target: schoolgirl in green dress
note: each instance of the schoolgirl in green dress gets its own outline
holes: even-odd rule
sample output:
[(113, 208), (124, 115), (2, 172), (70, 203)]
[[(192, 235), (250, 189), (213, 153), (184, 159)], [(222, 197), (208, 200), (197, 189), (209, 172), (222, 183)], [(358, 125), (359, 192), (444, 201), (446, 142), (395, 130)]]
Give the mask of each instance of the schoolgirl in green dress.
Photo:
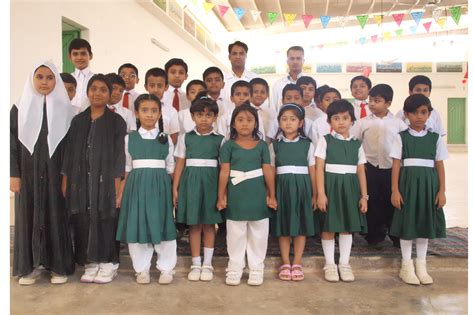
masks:
[[(314, 146), (304, 133), (304, 123), (305, 111), (301, 106), (291, 103), (282, 105), (278, 115), (279, 129), (276, 136), (276, 140), (269, 146), (272, 165), (276, 171), (276, 195), (278, 203), (278, 209), (270, 220), (270, 233), (274, 236), (278, 237), (282, 262), (278, 277), (282, 280), (290, 280), (299, 281), (304, 279), (301, 261), (305, 246), (306, 236), (311, 236), (315, 234), (315, 228), (313, 214), (313, 209), (316, 209), (316, 195), (315, 176), (315, 169)], [(293, 265), (290, 265), (290, 250), (291, 238), (293, 238), (294, 250)]]
[(271, 166), (268, 147), (264, 141), (260, 140), (258, 128), (258, 113), (248, 102), (234, 109), (231, 119), (231, 125), (230, 140), (223, 145), (220, 152), (221, 168), (219, 178), (217, 209), (221, 210), (225, 209), (227, 232), (227, 247), (229, 258), (226, 277), (226, 285), (239, 285), (245, 263), (246, 253), (250, 271), (248, 285), (261, 285), (263, 281), (264, 261), (268, 244), (269, 218), (271, 214), (270, 208), (276, 209), (275, 187), (274, 176)]
[[(331, 132), (318, 140), (315, 155), (317, 159), (316, 163), (317, 199), (317, 205), (320, 211), (315, 214), (315, 224), (319, 225), (321, 233), (322, 245), (326, 263), (324, 268), (326, 281), (338, 282), (340, 277), (345, 282), (354, 281), (354, 276), (349, 261), (353, 232), (367, 232), (367, 227), (365, 214), (367, 210), (367, 189), (364, 165), (366, 161), (361, 141), (350, 136), (349, 131), (355, 120), (354, 108), (347, 100), (338, 100), (330, 104), (327, 110), (328, 121), (331, 126)], [(338, 266), (334, 263), (335, 233), (339, 233), (339, 243), (340, 257)]]
[[(173, 183), (173, 202), (177, 210), (176, 221), (189, 225), (189, 234), (192, 259), (191, 269), (187, 278), (192, 281), (210, 281), (213, 277), (212, 259), (215, 239), (215, 224), (223, 222), (223, 213), (216, 209), (218, 181), (218, 164), (219, 150), (225, 138), (213, 129), (213, 125), (217, 118), (219, 110), (217, 103), (206, 95), (206, 91), (197, 95), (190, 108), (191, 116), (195, 126), (193, 130), (179, 136), (175, 152), (176, 166)], [(202, 265), (200, 253), (201, 243), (201, 233), (203, 233), (204, 261)]]
[(162, 132), (163, 128), (163, 120), (161, 112), (161, 103), (155, 95), (149, 94), (142, 94), (134, 102), (136, 116), (140, 122), (140, 128), (125, 137), (126, 171), (123, 190), (119, 198), (122, 202), (117, 230), (116, 239), (128, 243), (128, 248), (136, 275), (136, 281), (140, 284), (150, 284), (150, 276), (149, 272), (153, 252), (156, 251), (157, 257), (156, 267), (160, 272), (159, 284), (167, 284), (172, 282), (175, 267), (177, 260), (176, 230), (173, 218), (172, 191), (171, 180), (175, 166), (173, 154), (174, 148), (170, 137)]
[[(443, 160), (447, 159), (448, 155), (447, 148), (441, 136), (426, 127), (426, 123), (433, 109), (430, 100), (422, 94), (413, 94), (405, 100), (403, 109), (405, 116), (409, 121), (409, 128), (399, 134), (398, 141), (390, 154), (393, 159), (392, 178), (392, 193), (391, 200), (395, 210), (390, 231), (390, 234), (399, 237), (402, 257), (401, 268), (399, 275), (405, 283), (417, 285), (422, 284), (432, 284), (433, 280), (426, 271), (426, 257), (428, 245), (428, 239), (446, 237), (444, 213), (442, 207), (446, 204), (445, 187), (445, 174)], [(415, 270), (411, 256), (413, 239), (415, 240), (417, 256), (415, 264)]]

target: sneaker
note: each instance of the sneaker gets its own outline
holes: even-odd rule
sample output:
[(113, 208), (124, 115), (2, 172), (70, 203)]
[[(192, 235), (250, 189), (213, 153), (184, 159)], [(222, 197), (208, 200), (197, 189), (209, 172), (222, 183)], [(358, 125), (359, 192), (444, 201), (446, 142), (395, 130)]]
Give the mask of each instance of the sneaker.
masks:
[(149, 284), (150, 282), (150, 275), (149, 271), (142, 271), (144, 272), (137, 273), (135, 274), (136, 278), (136, 282), (139, 284)]
[(51, 284), (63, 284), (67, 282), (68, 278), (67, 276), (58, 274), (53, 272), (52, 271), (52, 275), (50, 281)]
[(172, 283), (173, 279), (173, 276), (174, 272), (172, 271), (163, 271), (165, 272), (161, 272), (159, 279), (159, 284), (163, 284), (163, 285)]
[(104, 269), (100, 268), (97, 275), (94, 279), (94, 283), (100, 284), (104, 284), (112, 282), (113, 280), (117, 275), (117, 270)]
[(27, 275), (20, 278), (19, 280), (19, 284), (22, 285), (31, 285), (35, 283), (37, 279), (41, 277), (42, 271), (43, 270), (39, 268), (35, 268), (31, 273)]
[(340, 278), (342, 281), (347, 282), (351, 282), (355, 280), (352, 270), (351, 266), (348, 263), (347, 265), (339, 264), (338, 267)]
[(402, 260), (401, 267), (399, 274), (399, 276), (402, 280), (404, 282), (408, 284), (416, 285), (420, 285), (420, 281), (416, 275), (412, 259), (411, 259), (407, 261)]
[(81, 277), (80, 282), (87, 283), (93, 283), (95, 278), (97, 275), (99, 271), (99, 267), (97, 264), (89, 266), (87, 264), (85, 267), (84, 273)]
[(225, 283), (228, 285), (232, 286), (236, 286), (240, 284), (241, 278), (242, 276), (242, 272), (234, 271), (227, 271), (226, 274), (226, 278)]
[(426, 264), (426, 260), (422, 260), (416, 259), (415, 262), (416, 271), (416, 275), (420, 282), (424, 285), (431, 284), (433, 283), (433, 279), (431, 277), (427, 272)]
[(203, 265), (201, 269), (200, 280), (203, 281), (211, 281), (213, 278), (213, 272), (214, 268), (211, 266)]
[(250, 270), (249, 275), (248, 281), (248, 285), (257, 286), (263, 284), (264, 276), (263, 270)]
[(336, 264), (326, 264), (324, 268), (323, 269), (325, 272), (325, 280), (329, 281), (330, 282), (338, 282), (339, 280), (339, 276), (337, 266)]
[(188, 280), (193, 281), (198, 281), (200, 280), (201, 270), (201, 266), (197, 265), (191, 265), (190, 269), (191, 269), (189, 273), (188, 274)]

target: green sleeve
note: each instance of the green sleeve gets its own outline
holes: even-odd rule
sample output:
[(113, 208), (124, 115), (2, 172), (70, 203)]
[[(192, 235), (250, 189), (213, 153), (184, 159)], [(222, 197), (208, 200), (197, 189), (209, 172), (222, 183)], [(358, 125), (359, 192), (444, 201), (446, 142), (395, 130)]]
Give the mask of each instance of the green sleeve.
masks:
[(222, 146), (219, 153), (220, 163), (230, 163), (231, 159), (231, 152), (232, 150), (231, 145), (231, 141), (226, 141)]
[(266, 143), (262, 141), (260, 143), (262, 150), (261, 148), (262, 154), (261, 153), (262, 159), (262, 164), (271, 164), (270, 153), (269, 154), (269, 149)]

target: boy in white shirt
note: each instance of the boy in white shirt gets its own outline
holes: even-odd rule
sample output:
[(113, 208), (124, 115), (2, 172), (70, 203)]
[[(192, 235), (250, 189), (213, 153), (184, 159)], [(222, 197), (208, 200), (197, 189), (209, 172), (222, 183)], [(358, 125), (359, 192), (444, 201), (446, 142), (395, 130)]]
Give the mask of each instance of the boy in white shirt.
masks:
[(65, 87), (70, 100), (71, 102), (73, 98), (74, 98), (76, 94), (77, 82), (73, 76), (69, 73), (60, 73), (60, 75)]
[[(179, 110), (178, 114), (179, 130), (179, 134), (183, 134), (191, 131), (195, 128), (195, 123), (190, 112), (190, 109)], [(192, 104), (196, 97), (200, 92), (206, 91), (206, 86), (204, 82), (200, 80), (192, 80), (187, 84), (186, 89), (186, 94), (188, 101)]]
[(276, 117), (276, 113), (273, 108), (269, 106), (269, 86), (266, 80), (259, 78), (255, 78), (250, 81), (250, 88), (251, 96), (250, 100), (253, 107), (257, 109), (258, 114), (262, 117), (263, 127), (263, 131), (265, 132), (270, 129), (270, 125)]
[(206, 86), (206, 88), (209, 97), (213, 99), (218, 105), (219, 109), (218, 118), (222, 116), (226, 112), (234, 110), (234, 104), (226, 100), (224, 93), (224, 85), (225, 87), (223, 72), (217, 67), (212, 66), (206, 69), (203, 73), (203, 80)]
[(323, 113), (316, 105), (315, 98), (316, 94), (317, 84), (315, 80), (311, 77), (307, 76), (302, 76), (297, 79), (296, 85), (300, 87), (303, 91), (302, 105), (305, 111), (305, 117), (313, 121), (323, 115)]
[(336, 89), (325, 85), (323, 90), (321, 89), (318, 97), (319, 101), (319, 106), (322, 112), (323, 112), (322, 116), (314, 120), (311, 127), (311, 137), (312, 141), (315, 146), (320, 138), (330, 133), (330, 125), (327, 119), (327, 109), (331, 103), (337, 100), (341, 100), (341, 93)]
[(94, 74), (89, 68), (89, 64), (93, 57), (91, 46), (87, 40), (77, 38), (70, 42), (68, 57), (75, 67), (75, 70), (72, 74), (77, 83), (76, 94), (71, 102), (74, 107), (76, 114), (86, 109), (90, 104), (87, 95), (87, 85), (90, 79)]
[(353, 104), (355, 110), (355, 114), (356, 120), (363, 118), (370, 114), (370, 110), (368, 107), (368, 99), (369, 91), (372, 86), (371, 80), (363, 75), (352, 77), (350, 85), (351, 93), (355, 100)]
[(135, 115), (131, 111), (135, 109), (132, 103), (130, 109), (122, 106), (121, 103), (123, 92), (125, 89), (126, 84), (122, 77), (114, 73), (110, 73), (106, 75), (106, 77), (112, 85), (112, 91), (109, 103), (107, 106), (112, 112), (116, 112), (118, 114), (123, 118), (126, 123), (127, 127), (127, 133), (130, 133), (132, 131), (137, 130), (136, 121)]
[(184, 60), (177, 58), (171, 58), (165, 65), (165, 72), (167, 76), (167, 81), (169, 85), (163, 95), (162, 103), (172, 106), (178, 113), (181, 109), (186, 109), (190, 107), (190, 104), (186, 97), (185, 93), (181, 90), (181, 86), (188, 77), (188, 67)]
[(119, 105), (123, 106), (123, 107), (131, 110), (133, 115), (135, 116), (134, 111), (134, 102), (140, 93), (135, 91), (135, 86), (139, 81), (138, 75), (138, 71), (137, 67), (130, 63), (125, 63), (119, 67), (117, 74), (124, 80), (125, 84), (125, 89), (123, 95)]

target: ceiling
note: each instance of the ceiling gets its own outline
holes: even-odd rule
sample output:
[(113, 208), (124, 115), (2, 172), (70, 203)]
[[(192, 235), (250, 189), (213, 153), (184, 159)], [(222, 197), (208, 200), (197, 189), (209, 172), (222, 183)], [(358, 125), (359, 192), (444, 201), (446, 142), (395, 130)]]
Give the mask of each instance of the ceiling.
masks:
[[(442, 10), (441, 16), (450, 16), (448, 9), (453, 6), (462, 5), (461, 14), (467, 14), (467, 0), (344, 0), (208, 0), (207, 2), (215, 4), (213, 11), (224, 27), (230, 32), (238, 32), (265, 28), (270, 29), (274, 26), (280, 26), (279, 30), (285, 22), (283, 13), (297, 14), (291, 26), (285, 26), (285, 32), (293, 32), (306, 30), (301, 15), (314, 15), (308, 27), (309, 31), (323, 28), (319, 17), (325, 15), (332, 17), (326, 28), (334, 28), (344, 26), (355, 26), (359, 25), (356, 15), (369, 15), (367, 25), (376, 23), (371, 15), (384, 15), (384, 21), (393, 22), (392, 13), (406, 13), (402, 21), (412, 20), (409, 11), (424, 11), (423, 18), (431, 18), (433, 10)], [(244, 16), (239, 20), (233, 10), (229, 9), (222, 18), (219, 13), (218, 5), (225, 5), (233, 8), (240, 7), (245, 10)], [(272, 25), (266, 12), (274, 12), (278, 14)], [(251, 12), (253, 10), (261, 11), (260, 15), (254, 22)], [(345, 22), (343, 26), (339, 17), (344, 17)]]

